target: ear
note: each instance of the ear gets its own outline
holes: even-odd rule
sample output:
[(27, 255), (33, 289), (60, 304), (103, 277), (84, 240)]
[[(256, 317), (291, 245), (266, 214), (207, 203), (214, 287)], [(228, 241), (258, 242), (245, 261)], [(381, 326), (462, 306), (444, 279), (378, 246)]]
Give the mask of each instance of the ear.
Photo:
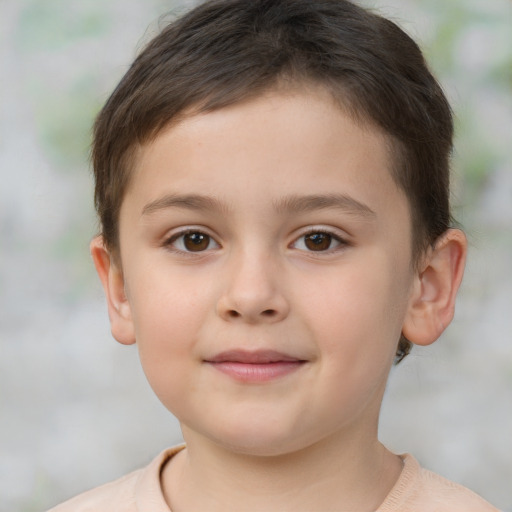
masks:
[(135, 343), (135, 333), (131, 315), (130, 305), (125, 293), (125, 286), (123, 274), (120, 267), (106, 248), (102, 236), (97, 236), (92, 241), (90, 245), (90, 249), (93, 261), (105, 292), (107, 303), (112, 335), (118, 342), (128, 345)]
[(455, 307), (455, 300), (463, 275), (467, 250), (467, 241), (463, 232), (457, 229), (449, 229), (438, 239), (434, 248), (429, 251), (420, 270), (415, 277), (413, 288), (402, 330), (402, 334), (412, 343), (420, 345), (429, 345), (438, 339), (441, 334), (453, 319)]

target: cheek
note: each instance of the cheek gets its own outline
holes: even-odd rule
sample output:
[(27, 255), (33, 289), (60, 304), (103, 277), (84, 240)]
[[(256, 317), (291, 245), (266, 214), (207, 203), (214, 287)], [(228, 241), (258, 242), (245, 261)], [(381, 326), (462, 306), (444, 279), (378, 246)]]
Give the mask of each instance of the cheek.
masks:
[[(142, 344), (151, 346), (161, 344), (158, 348), (165, 349), (173, 339), (179, 340), (194, 339), (190, 335), (197, 327), (206, 309), (210, 307), (210, 294), (202, 282), (195, 279), (187, 279), (185, 272), (166, 272), (163, 264), (158, 263), (151, 265), (155, 270), (149, 270), (132, 278), (133, 286), (128, 286), (127, 294), (129, 299), (137, 336), (137, 342)], [(159, 271), (155, 269), (164, 269), (164, 271)], [(173, 342), (171, 346), (177, 345)]]
[(307, 291), (302, 295), (307, 298), (302, 308), (309, 317), (308, 324), (316, 330), (315, 337), (322, 344), (321, 351), (328, 358), (332, 357), (339, 361), (341, 355), (348, 366), (360, 361), (364, 364), (368, 364), (370, 360), (385, 358), (390, 352), (394, 353), (400, 334), (402, 322), (405, 311), (405, 281), (399, 271), (392, 264), (382, 257), (373, 257), (354, 265), (349, 265), (315, 281), (314, 285), (307, 286)]
[(359, 268), (352, 266), (350, 272), (342, 273), (325, 280), (322, 287), (312, 287), (306, 295), (310, 300), (302, 306), (309, 320), (306, 324), (312, 331), (312, 336), (316, 341), (320, 361), (319, 372), (324, 378), (317, 378), (318, 385), (322, 386), (320, 393), (340, 414), (333, 419), (342, 421), (350, 413), (356, 415), (371, 402), (378, 406), (396, 350), (401, 330), (403, 288), (397, 276), (391, 272), (389, 267), (375, 261), (372, 267)]
[(130, 296), (134, 297), (131, 303), (132, 318), (135, 326), (136, 340), (142, 366), (149, 383), (164, 404), (169, 407), (186, 388), (190, 388), (193, 383), (188, 382), (191, 366), (199, 359), (194, 356), (201, 329), (208, 310), (208, 300), (205, 294), (195, 288), (188, 288), (176, 276), (164, 279), (161, 275), (149, 278), (146, 274), (144, 278), (136, 281), (144, 284), (137, 289), (131, 289)]

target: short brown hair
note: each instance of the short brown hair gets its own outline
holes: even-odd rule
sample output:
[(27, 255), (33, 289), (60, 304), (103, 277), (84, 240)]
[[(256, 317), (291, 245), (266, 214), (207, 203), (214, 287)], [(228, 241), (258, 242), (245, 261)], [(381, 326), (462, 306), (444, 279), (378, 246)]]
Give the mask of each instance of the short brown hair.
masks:
[[(96, 183), (95, 202), (106, 247), (115, 255), (118, 251), (118, 217), (124, 194), (129, 183), (136, 149), (153, 138), (180, 115), (191, 108), (198, 112), (212, 111), (259, 95), (285, 80), (298, 84), (313, 84), (326, 87), (341, 106), (356, 119), (376, 126), (388, 136), (393, 156), (392, 177), (408, 198), (411, 213), (413, 263), (450, 226), (449, 187), (449, 164), (452, 145), (453, 125), (450, 107), (439, 85), (430, 72), (417, 44), (394, 23), (347, 0), (211, 0), (201, 4), (168, 25), (142, 50), (95, 120), (92, 157)], [(401, 337), (396, 360), (401, 360), (410, 350), (410, 342)]]

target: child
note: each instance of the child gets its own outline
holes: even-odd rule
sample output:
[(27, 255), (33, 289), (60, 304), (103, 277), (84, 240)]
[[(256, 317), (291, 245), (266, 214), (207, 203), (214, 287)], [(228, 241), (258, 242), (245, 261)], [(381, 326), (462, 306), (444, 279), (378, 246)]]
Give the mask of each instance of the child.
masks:
[(97, 209), (103, 231), (91, 244), (92, 255), (106, 294), (112, 333), (121, 344), (137, 343), (145, 375), (162, 403), (179, 419), (186, 444), (163, 452), (149, 466), (58, 506), (53, 511), (157, 512), (204, 511), (450, 511), (496, 511), (475, 493), (422, 469), (412, 455), (394, 455), (378, 442), (377, 429), (380, 408), (390, 367), (408, 354), (412, 344), (431, 345), (452, 320), (456, 293), (462, 277), (466, 251), (465, 234), (450, 227), (449, 162), (453, 132), (450, 107), (415, 43), (396, 25), (345, 0), (213, 0), (199, 6), (163, 30), (138, 57), (96, 119), (93, 150)]

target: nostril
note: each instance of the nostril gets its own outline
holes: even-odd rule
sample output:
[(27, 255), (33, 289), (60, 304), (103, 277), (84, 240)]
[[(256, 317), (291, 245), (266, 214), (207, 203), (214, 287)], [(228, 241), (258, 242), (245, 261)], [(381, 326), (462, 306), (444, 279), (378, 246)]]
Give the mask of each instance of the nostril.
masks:
[(271, 309), (266, 309), (268, 310), (264, 310), (262, 313), (263, 316), (270, 317), (275, 316), (276, 312), (275, 310)]
[(232, 318), (237, 318), (241, 316), (240, 313), (235, 310), (230, 310), (228, 313), (228, 315)]

